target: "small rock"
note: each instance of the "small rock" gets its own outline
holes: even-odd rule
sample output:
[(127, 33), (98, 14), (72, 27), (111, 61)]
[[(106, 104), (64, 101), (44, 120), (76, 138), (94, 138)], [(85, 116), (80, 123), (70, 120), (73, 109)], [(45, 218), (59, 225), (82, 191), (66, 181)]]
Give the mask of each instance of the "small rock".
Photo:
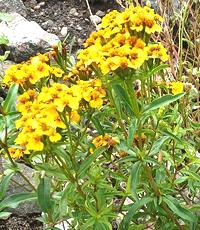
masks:
[(99, 16), (95, 15), (91, 15), (90, 18), (91, 22), (95, 25), (95, 24), (99, 24), (101, 22), (101, 18)]
[(54, 22), (50, 19), (46, 21), (47, 22), (42, 23), (42, 25), (45, 29), (49, 29), (48, 28), (53, 26), (54, 24)]
[(78, 31), (80, 31), (84, 29), (82, 27), (78, 25), (77, 27), (76, 27)]
[(35, 10), (39, 10), (41, 7), (39, 4), (35, 6), (34, 9)]
[(69, 14), (76, 16), (78, 16), (78, 12), (77, 12), (76, 8), (71, 8), (71, 11), (70, 9)]
[(44, 16), (45, 14), (43, 11), (39, 13), (40, 16)]
[(98, 10), (96, 13), (96, 14), (98, 17), (102, 17), (105, 16), (105, 12), (101, 11), (102, 10)]
[(78, 40), (77, 41), (79, 46), (81, 46), (83, 43), (85, 39), (78, 38)]
[(65, 37), (66, 36), (68, 32), (68, 28), (67, 27), (63, 27), (60, 32), (63, 37)]
[(37, 5), (44, 6), (45, 4), (45, 2), (41, 2)]

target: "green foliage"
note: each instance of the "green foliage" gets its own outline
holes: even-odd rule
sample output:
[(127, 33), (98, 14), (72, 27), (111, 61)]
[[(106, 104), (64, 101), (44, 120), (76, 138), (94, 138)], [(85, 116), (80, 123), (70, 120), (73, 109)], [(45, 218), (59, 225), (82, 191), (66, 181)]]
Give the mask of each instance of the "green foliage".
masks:
[[(39, 219), (46, 224), (47, 229), (58, 229), (57, 224), (63, 222), (67, 223), (69, 229), (78, 229), (112, 230), (114, 223), (119, 230), (147, 229), (150, 224), (156, 229), (199, 229), (200, 223), (198, 219), (199, 215), (198, 195), (200, 187), (199, 171), (200, 161), (197, 154), (198, 146), (197, 142), (199, 125), (190, 117), (190, 108), (192, 101), (191, 91), (184, 90), (182, 82), (178, 82), (178, 93), (171, 88), (166, 82), (159, 83), (160, 79), (168, 80), (165, 76), (168, 65), (162, 64), (158, 58), (152, 59), (148, 58), (139, 68), (121, 68), (115, 69), (104, 75), (98, 65), (92, 64), (86, 75), (81, 72), (79, 76), (73, 76), (77, 69), (72, 69), (73, 77), (64, 79), (52, 77), (42, 78), (32, 85), (30, 80), (23, 85), (11, 85), (7, 96), (0, 108), (0, 137), (1, 153), (6, 154), (15, 169), (13, 173), (7, 174), (2, 177), (0, 187), (0, 218), (6, 218), (11, 214), (4, 211), (6, 207), (16, 207), (21, 202), (29, 200), (37, 200), (43, 214)], [(40, 105), (34, 103), (34, 99), (28, 100), (28, 106), (21, 113), (22, 117), (26, 114), (25, 124), (29, 121), (31, 130), (38, 134), (35, 145), (42, 143), (42, 148), (38, 150), (29, 149), (31, 155), (23, 155), (23, 160), (36, 170), (39, 181), (30, 193), (15, 194), (5, 198), (6, 191), (10, 180), (15, 171), (19, 171), (9, 149), (14, 146), (18, 151), (27, 148), (26, 139), (24, 146), (16, 145), (14, 139), (22, 133), (23, 125), (19, 130), (15, 126), (15, 122), (21, 114), (16, 111), (17, 94), (27, 96), (28, 89), (35, 89), (36, 94), (40, 94), (43, 89), (48, 89), (54, 83), (63, 83), (72, 88), (77, 86), (76, 80), (83, 80), (98, 75), (108, 96), (100, 108), (94, 103), (95, 107), (90, 107), (91, 98), (86, 100), (83, 96), (77, 109), (81, 119), (77, 122), (72, 121), (72, 117), (68, 115), (75, 111), (69, 106), (56, 112), (59, 116), (58, 122), (62, 122), (63, 127), (54, 128), (61, 138), (56, 141), (51, 141), (47, 132), (41, 137), (40, 132), (44, 131), (48, 122), (45, 116), (43, 130), (37, 128), (39, 122), (33, 118), (41, 116), (39, 109), (29, 120), (33, 104), (37, 109)], [(73, 59), (69, 57), (63, 45), (59, 44), (54, 50), (55, 61), (52, 66), (60, 66), (64, 74), (68, 74), (73, 64)], [(148, 44), (150, 35), (137, 31), (139, 36)], [(53, 99), (45, 104), (49, 105), (58, 95), (51, 91)], [(75, 90), (70, 92), (70, 100), (75, 100), (71, 95), (80, 93)], [(141, 83), (138, 90), (135, 86), (138, 80)], [(49, 97), (48, 93), (44, 93), (43, 98)], [(53, 104), (51, 108), (55, 108), (58, 104)], [(98, 93), (99, 85), (94, 93)], [(92, 91), (92, 85), (87, 87)], [(97, 99), (97, 94), (92, 96)]]

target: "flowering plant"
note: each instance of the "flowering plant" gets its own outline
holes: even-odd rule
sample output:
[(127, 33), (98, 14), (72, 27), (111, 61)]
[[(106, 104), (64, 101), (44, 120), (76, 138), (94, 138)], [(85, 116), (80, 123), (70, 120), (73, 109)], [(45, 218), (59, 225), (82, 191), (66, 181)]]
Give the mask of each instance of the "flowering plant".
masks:
[[(25, 198), (36, 199), (43, 213), (41, 220), (46, 223), (48, 229), (55, 229), (58, 223), (65, 221), (70, 229), (146, 229), (150, 224), (156, 229), (196, 229), (199, 225), (196, 210), (198, 206), (195, 200), (186, 195), (185, 191), (189, 192), (191, 196), (196, 198), (199, 181), (198, 173), (199, 161), (196, 155), (196, 146), (193, 140), (193, 130), (190, 126), (189, 115), (185, 116), (183, 107), (188, 100), (189, 92), (184, 92), (183, 83), (165, 78), (165, 70), (168, 66), (162, 63), (168, 60), (167, 52), (163, 45), (152, 40), (151, 35), (160, 32), (163, 19), (147, 6), (143, 7), (130, 5), (124, 12), (112, 11), (103, 18), (99, 30), (91, 34), (84, 44), (84, 49), (79, 52), (77, 62), (73, 67), (64, 47), (59, 50), (56, 46), (51, 54), (55, 61), (50, 61), (50, 57), (46, 54), (31, 58), (28, 62), (16, 65), (8, 69), (3, 82), (11, 86), (8, 96), (1, 107), (1, 135), (0, 142), (2, 150), (16, 168), (15, 158), (21, 158), (39, 172), (39, 182), (37, 186), (32, 185), (32, 192), (21, 197), (21, 201)], [(7, 205), (4, 199), (0, 204), (0, 210)], [(18, 93), (16, 107), (14, 99)]]

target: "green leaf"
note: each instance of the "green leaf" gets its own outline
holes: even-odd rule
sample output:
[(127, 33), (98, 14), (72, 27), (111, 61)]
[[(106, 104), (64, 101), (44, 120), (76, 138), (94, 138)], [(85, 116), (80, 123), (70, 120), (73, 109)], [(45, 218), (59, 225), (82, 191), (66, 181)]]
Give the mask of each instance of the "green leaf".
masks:
[(93, 116), (91, 119), (93, 123), (99, 134), (104, 135), (105, 134), (102, 126), (99, 120), (96, 116)]
[(114, 85), (112, 86), (116, 94), (120, 96), (121, 102), (125, 105), (127, 110), (130, 114), (134, 115), (134, 113), (131, 103), (130, 99), (127, 93), (124, 88), (120, 85)]
[(85, 208), (87, 211), (91, 216), (96, 218), (97, 214), (98, 214), (95, 207), (93, 205), (89, 200), (88, 198), (85, 202)]
[(6, 112), (6, 114), (11, 112), (15, 110), (15, 104), (17, 99), (18, 87), (20, 87), (16, 84), (13, 84), (10, 88), (8, 92), (7, 96), (3, 104), (3, 109), (5, 114)]
[(139, 181), (140, 174), (140, 170), (142, 165), (141, 162), (136, 162), (132, 167), (130, 177), (130, 190), (134, 199), (137, 200), (138, 200), (137, 190), (137, 186)]
[(94, 226), (94, 230), (112, 230), (112, 227), (110, 223), (108, 222), (103, 221), (105, 222), (101, 223), (103, 222), (96, 222)]
[(169, 195), (165, 195), (167, 196), (163, 197), (163, 202), (165, 202), (172, 211), (181, 218), (190, 222), (191, 223), (195, 223), (197, 222), (197, 218), (195, 214), (185, 208), (183, 208), (180, 204), (178, 200)]
[(66, 180), (67, 178), (60, 168), (56, 166), (49, 165), (48, 163), (43, 163), (41, 164), (37, 164), (36, 163), (35, 168), (40, 170), (44, 170), (45, 172), (48, 176), (55, 176), (57, 179), (62, 180)]
[(3, 200), (0, 203), (0, 211), (6, 208), (16, 208), (21, 202), (28, 201), (36, 200), (37, 196), (36, 193), (18, 193), (16, 194), (15, 194), (8, 196)]
[(138, 225), (134, 224), (129, 226), (128, 230), (144, 230), (145, 228), (146, 227), (142, 224), (140, 224)]
[(62, 194), (59, 204), (59, 210), (62, 216), (63, 214), (63, 216), (66, 215), (67, 211), (66, 206), (67, 208), (67, 203), (70, 196), (72, 196), (72, 195), (76, 190), (76, 185), (72, 183), (69, 183), (66, 187), (62, 193)]
[(0, 35), (0, 45), (6, 45), (10, 42), (9, 41), (6, 36), (2, 35), (1, 37)]
[(10, 212), (0, 212), (0, 219), (6, 220), (7, 219), (11, 216), (12, 213)]
[(144, 112), (147, 112), (152, 111), (159, 108), (170, 104), (171, 103), (176, 101), (181, 98), (186, 94), (182, 93), (179, 93), (181, 94), (171, 95), (165, 95), (157, 99), (156, 99), (152, 102), (145, 108)]
[(128, 130), (128, 132), (127, 145), (130, 149), (133, 143), (134, 136), (137, 128), (137, 119), (133, 119), (131, 122), (131, 124)]
[(119, 230), (123, 230), (128, 229), (129, 225), (132, 220), (134, 216), (138, 210), (139, 209), (145, 205), (153, 201), (153, 198), (149, 197), (145, 197), (141, 198), (142, 199), (136, 201), (131, 207), (128, 211), (128, 212), (122, 221), (120, 225)]
[(53, 203), (50, 197), (51, 183), (51, 179), (49, 178), (41, 178), (40, 181), (37, 192), (38, 198), (38, 202), (43, 212), (47, 213), (52, 209)]
[(150, 152), (150, 156), (157, 154), (161, 149), (163, 144), (164, 144), (165, 141), (169, 139), (169, 137), (168, 136), (164, 136), (160, 138), (156, 141), (154, 143)]
[(5, 61), (8, 57), (10, 53), (10, 51), (7, 51), (3, 54), (5, 55), (0, 55), (0, 62), (1, 62)]
[(167, 68), (169, 66), (166, 64), (162, 64), (154, 68), (149, 72), (147, 74), (148, 78), (149, 77), (161, 71), (162, 70)]
[(93, 217), (92, 217), (88, 219), (85, 224), (82, 224), (84, 225), (79, 227), (81, 228), (79, 229), (84, 230), (88, 228), (88, 230), (91, 229), (87, 227), (93, 226), (95, 222), (95, 218)]
[(188, 175), (190, 179), (192, 179), (196, 181), (200, 182), (200, 178), (199, 174), (196, 173), (190, 170), (191, 171), (184, 169), (183, 170), (182, 168), (181, 173)]
[(164, 134), (172, 139), (178, 141), (176, 142), (182, 143), (183, 141), (177, 136), (170, 132), (166, 130), (161, 132), (163, 133), (161, 134)]
[(7, 191), (9, 184), (9, 183), (11, 179), (14, 174), (12, 171), (10, 174), (6, 175), (4, 175), (0, 183), (0, 199), (1, 201), (4, 197)]
[(12, 16), (8, 13), (0, 12), (0, 20), (8, 22), (12, 21)]
[(81, 177), (94, 161), (108, 148), (103, 147), (99, 147), (101, 148), (96, 149), (93, 154), (92, 154), (84, 160), (84, 161), (81, 165), (78, 171), (78, 177)]

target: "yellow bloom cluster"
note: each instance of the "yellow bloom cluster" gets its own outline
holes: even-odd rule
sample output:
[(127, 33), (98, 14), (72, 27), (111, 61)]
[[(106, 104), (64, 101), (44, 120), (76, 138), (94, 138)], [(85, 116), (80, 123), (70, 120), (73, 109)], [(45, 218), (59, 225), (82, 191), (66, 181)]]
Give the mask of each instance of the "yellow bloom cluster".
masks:
[(131, 6), (123, 12), (119, 12), (115, 10), (106, 15), (102, 20), (99, 30), (91, 34), (84, 44), (85, 48), (78, 55), (79, 64), (87, 66), (98, 67), (103, 74), (107, 74), (111, 71), (117, 70), (118, 68), (123, 69), (129, 68), (136, 69), (140, 68), (145, 61), (150, 58), (158, 58), (165, 62), (168, 58), (166, 50), (160, 43), (156, 44), (146, 44), (144, 37), (145, 32), (148, 36), (152, 33), (161, 31), (161, 26), (157, 23), (162, 21), (163, 19), (158, 15), (154, 13), (154, 10), (146, 6), (143, 8), (139, 6), (135, 7)]
[[(33, 90), (29, 90), (24, 93), (18, 97), (18, 101), (17, 108), (21, 113), (22, 117), (16, 121), (16, 128), (20, 128), (21, 131), (15, 141), (17, 145), (21, 146), (26, 147), (27, 150), (42, 151), (44, 147), (44, 141), (48, 139), (51, 142), (55, 142), (59, 141), (62, 137), (58, 131), (58, 128), (62, 129), (67, 128), (63, 120), (63, 116), (68, 120), (72, 121), (77, 123), (80, 119), (78, 112), (81, 101), (84, 100), (89, 103), (92, 108), (97, 108), (101, 106), (103, 102), (103, 97), (105, 97), (105, 91), (101, 87), (101, 80), (91, 80), (86, 82), (80, 80), (77, 85), (73, 85), (69, 87), (63, 84), (57, 83), (53, 83), (51, 87), (43, 87), (40, 93), (37, 93)], [(62, 114), (62, 119), (60, 115), (60, 114)]]
[(6, 72), (4, 78), (4, 83), (9, 84), (15, 83), (18, 84), (23, 85), (28, 84), (26, 85), (34, 84), (44, 77), (54, 76), (59, 78), (63, 76), (64, 72), (64, 71), (57, 67), (50, 67), (48, 63), (49, 59), (47, 55), (45, 54), (40, 54), (31, 58), (29, 61), (11, 66)]
[(25, 154), (29, 154), (31, 153), (27, 150), (16, 148), (15, 148), (12, 147), (8, 149), (9, 153), (12, 158), (20, 158)]
[[(92, 144), (96, 147), (94, 148), (98, 148), (102, 146), (107, 146), (108, 148), (112, 147), (117, 144), (117, 139), (113, 137), (108, 134), (103, 135), (105, 136), (101, 135), (100, 135), (94, 138), (92, 142)], [(92, 153), (94, 152), (93, 148), (90, 148), (90, 152)]]
[(181, 93), (184, 91), (184, 86), (182, 82), (178, 81), (176, 82), (171, 82), (169, 86), (169, 88), (172, 90), (172, 94), (175, 94), (173, 95)]
[(77, 81), (78, 86), (82, 87), (81, 88), (82, 94), (83, 99), (88, 102), (89, 102), (90, 107), (94, 108), (98, 108), (102, 106), (103, 102), (103, 98), (105, 98), (106, 94), (105, 90), (102, 88), (102, 84), (101, 80), (97, 79), (95, 80), (85, 81), (81, 80)]

